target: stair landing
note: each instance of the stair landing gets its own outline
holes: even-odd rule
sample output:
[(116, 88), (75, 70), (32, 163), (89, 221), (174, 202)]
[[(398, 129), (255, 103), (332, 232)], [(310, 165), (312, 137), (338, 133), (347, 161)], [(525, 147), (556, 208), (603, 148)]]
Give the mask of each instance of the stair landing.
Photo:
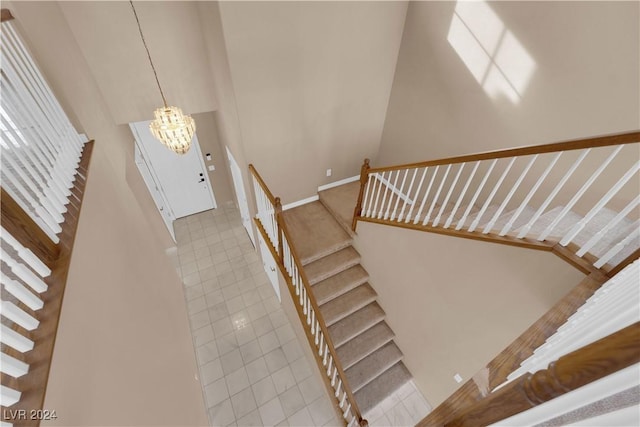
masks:
[(328, 210), (332, 213), (336, 220), (349, 234), (353, 235), (351, 227), (355, 207), (360, 189), (360, 181), (350, 183), (319, 192), (319, 196), (320, 200)]
[(283, 212), (283, 216), (289, 230), (297, 252), (303, 265), (307, 264), (334, 253), (350, 245), (352, 241), (351, 236), (339, 225), (334, 218), (320, 202), (316, 201)]

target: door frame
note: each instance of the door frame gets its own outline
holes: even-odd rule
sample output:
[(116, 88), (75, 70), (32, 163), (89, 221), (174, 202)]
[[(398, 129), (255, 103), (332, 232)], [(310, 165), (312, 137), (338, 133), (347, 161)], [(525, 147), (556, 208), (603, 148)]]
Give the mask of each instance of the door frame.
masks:
[(176, 219), (171, 207), (167, 200), (162, 187), (153, 169), (147, 161), (147, 159), (143, 153), (138, 140), (134, 138), (134, 161), (137, 167), (162, 218), (174, 242), (177, 242), (173, 225), (173, 223)]
[[(241, 221), (253, 245), (257, 250), (257, 247), (254, 236), (254, 230), (252, 224), (252, 220), (245, 189), (241, 170), (231, 151), (227, 145), (226, 150), (230, 172), (232, 180), (241, 217)], [(246, 221), (243, 215), (243, 210), (246, 211)]]

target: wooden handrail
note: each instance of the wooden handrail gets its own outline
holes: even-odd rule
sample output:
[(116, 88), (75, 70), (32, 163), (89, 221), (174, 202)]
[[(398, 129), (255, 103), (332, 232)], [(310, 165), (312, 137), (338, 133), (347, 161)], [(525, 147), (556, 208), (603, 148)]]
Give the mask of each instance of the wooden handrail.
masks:
[[(24, 354), (20, 353), (8, 347), (2, 351), (28, 364), (30, 368), (27, 374), (17, 379), (2, 373), (2, 384), (12, 388), (22, 393), (20, 401), (10, 407), (12, 411), (24, 410), (27, 415), (33, 410), (43, 409), (44, 400), (61, 310), (80, 213), (87, 180), (87, 175), (94, 144), (93, 140), (85, 144), (78, 169), (74, 183), (73, 192), (79, 199), (66, 205), (68, 209), (64, 216), (60, 241), (56, 247), (58, 254), (51, 264), (52, 274), (44, 280), (49, 289), (40, 295), (45, 305), (40, 311), (31, 314), (40, 321), (38, 328), (30, 332), (15, 324), (11, 328), (34, 341), (34, 349)], [(35, 223), (24, 219), (30, 219), (3, 189), (2, 200), (2, 226), (26, 247), (37, 253), (39, 245), (34, 245), (34, 241), (40, 239), (43, 233)], [(20, 425), (31, 426), (39, 426), (39, 419), (20, 420)], [(29, 308), (19, 303), (23, 310), (30, 312)], [(18, 218), (25, 221), (18, 223), (13, 219)], [(10, 212), (16, 208), (20, 211)], [(5, 413), (3, 405), (3, 421)]]
[(373, 168), (369, 169), (369, 174), (406, 169), (471, 162), (475, 161), (496, 159), (547, 153), (582, 149), (634, 143), (640, 142), (640, 131), (634, 131), (632, 132), (622, 133), (556, 143), (484, 152), (470, 155), (460, 156), (428, 161), (384, 167)]
[[(300, 259), (290, 237), (290, 233), (281, 213), (277, 217), (278, 225), (282, 232), (282, 234), (287, 240), (292, 257), (299, 273), (308, 298), (324, 337), (325, 342), (332, 357), (338, 373), (338, 377), (342, 380), (343, 389), (346, 393), (351, 406), (352, 411), (358, 419), (360, 425), (365, 426), (369, 424), (363, 418), (350, 387), (334, 346), (323, 318), (316, 299), (312, 290)], [(310, 343), (315, 348), (315, 342), (311, 338)], [(307, 322), (301, 317), (304, 325)], [(292, 293), (293, 299), (298, 298)], [(316, 354), (316, 360), (320, 357)], [(287, 273), (284, 277), (289, 277)], [(289, 287), (291, 292), (293, 287)], [(294, 304), (298, 307), (300, 304)]]
[(14, 18), (12, 14), (9, 9), (3, 8), (4, 9), (0, 9), (0, 18), (1, 18), (0, 22), (3, 22), (13, 20)]
[(271, 192), (266, 184), (258, 172), (253, 165), (254, 164), (249, 164), (249, 169), (251, 173), (252, 173), (267, 196), (272, 204), (275, 206), (276, 204), (276, 198)]
[(465, 410), (454, 419), (444, 424), (447, 427), (469, 427), (486, 426), (532, 408), (634, 364), (640, 362), (640, 322), (636, 322), (628, 327), (561, 357), (544, 369), (532, 374), (525, 374)]

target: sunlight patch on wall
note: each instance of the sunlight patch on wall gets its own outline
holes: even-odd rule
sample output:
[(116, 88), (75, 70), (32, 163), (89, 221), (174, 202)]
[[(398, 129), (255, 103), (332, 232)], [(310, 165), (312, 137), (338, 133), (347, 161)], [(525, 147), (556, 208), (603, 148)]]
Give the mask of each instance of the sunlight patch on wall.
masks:
[(522, 95), (525, 91), (536, 68), (536, 63), (512, 32), (508, 30), (502, 21), (485, 1), (457, 1), (447, 39), (476, 80), (483, 88), (488, 95), (493, 99), (503, 96), (515, 104), (519, 102)]

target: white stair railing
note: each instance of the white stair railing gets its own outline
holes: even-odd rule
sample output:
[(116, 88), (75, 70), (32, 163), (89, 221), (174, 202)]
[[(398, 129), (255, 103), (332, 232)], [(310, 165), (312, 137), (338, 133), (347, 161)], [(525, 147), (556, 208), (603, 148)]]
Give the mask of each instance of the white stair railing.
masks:
[(282, 208), (279, 198), (274, 197), (260, 176), (252, 165), (249, 166), (251, 172), (257, 211), (256, 216), (266, 233), (269, 240), (274, 248), (278, 250), (280, 242), (279, 243), (280, 236), (278, 231), (277, 218), (277, 214)]
[[(79, 167), (86, 139), (76, 132), (31, 56), (11, 20), (6, 20), (4, 9), (0, 37), (0, 150), (3, 225), (0, 231), (0, 249), (2, 297), (0, 307), (1, 324), (0, 341), (3, 345), (0, 355), (0, 371), (4, 374), (1, 392), (2, 408), (13, 408), (3, 412), (3, 425), (11, 425), (7, 414), (20, 414), (25, 407), (35, 411), (41, 409), (33, 405), (42, 404), (48, 372), (55, 334), (55, 329), (51, 328), (57, 321), (75, 229), (65, 233), (64, 245), (59, 245), (69, 209), (73, 205), (73, 221), (77, 221), (82, 189), (86, 180)], [(57, 263), (62, 258), (60, 246), (64, 246), (64, 262)], [(54, 283), (56, 289), (53, 298), (49, 292)], [(52, 273), (52, 266), (58, 266), (57, 275)], [(48, 332), (44, 340), (41, 332), (43, 328)], [(39, 372), (31, 378), (33, 370)], [(78, 179), (84, 183), (78, 186)]]
[(551, 362), (577, 349), (594, 342), (626, 327), (640, 321), (640, 288), (637, 281), (640, 276), (640, 260), (636, 260), (599, 288), (558, 330), (533, 352), (531, 356), (522, 362), (519, 368), (514, 371), (507, 377), (507, 381), (499, 386), (495, 390), (500, 388), (527, 372), (534, 373), (539, 370), (546, 368)]
[(500, 151), (384, 168), (363, 167), (360, 206), (356, 206), (356, 219), (429, 231), (437, 229), (467, 238), (475, 235), (509, 244), (542, 242), (549, 248), (555, 245), (568, 246), (579, 258), (588, 255), (594, 266), (611, 268), (629, 256), (640, 247), (635, 221), (639, 220), (637, 184), (640, 180), (640, 165), (638, 153), (640, 149), (640, 131), (554, 144)]

